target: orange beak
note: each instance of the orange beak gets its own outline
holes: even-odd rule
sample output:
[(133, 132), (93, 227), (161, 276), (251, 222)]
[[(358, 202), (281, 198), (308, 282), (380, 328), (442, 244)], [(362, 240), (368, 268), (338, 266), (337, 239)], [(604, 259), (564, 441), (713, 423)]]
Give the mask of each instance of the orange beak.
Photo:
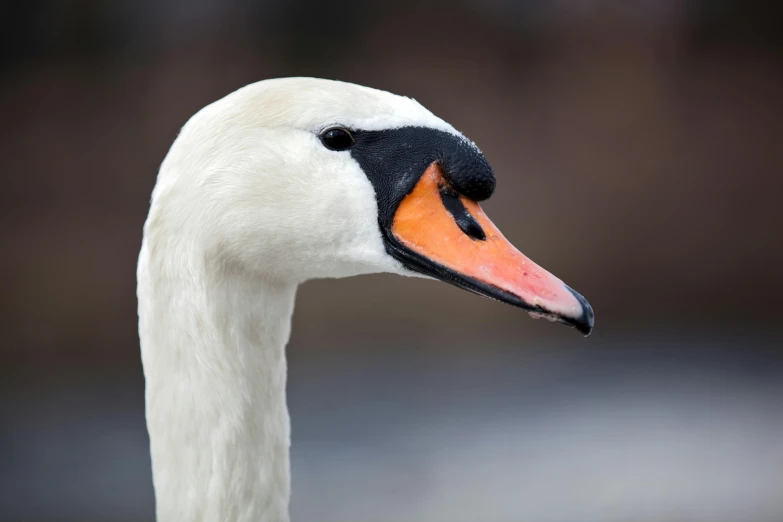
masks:
[(592, 329), (594, 322), (592, 309), (587, 301), (557, 278), (527, 258), (508, 241), (482, 210), (478, 203), (457, 194), (450, 186), (437, 162), (430, 165), (410, 193), (401, 202), (394, 215), (391, 230), (393, 237), (406, 249), (424, 258), (417, 263), (420, 271), (485, 296), (527, 309), (533, 317), (542, 317), (572, 326), (587, 335)]

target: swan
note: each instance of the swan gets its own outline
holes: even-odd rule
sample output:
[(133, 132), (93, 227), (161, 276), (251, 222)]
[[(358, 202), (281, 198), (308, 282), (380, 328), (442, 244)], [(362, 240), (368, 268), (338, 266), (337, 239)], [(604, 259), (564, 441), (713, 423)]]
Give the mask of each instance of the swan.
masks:
[(144, 229), (137, 271), (139, 330), (157, 521), (162, 522), (288, 522), (290, 425), (286, 402), (286, 347), (297, 286), (305, 280), (382, 272), (434, 278), (574, 327), (587, 336), (593, 327), (593, 310), (583, 297), (523, 255), (504, 238), (478, 205), (495, 191), (494, 172), (476, 145), (413, 99), (353, 84), (310, 78), (264, 80), (244, 87), (201, 109), (183, 126), (160, 167)]

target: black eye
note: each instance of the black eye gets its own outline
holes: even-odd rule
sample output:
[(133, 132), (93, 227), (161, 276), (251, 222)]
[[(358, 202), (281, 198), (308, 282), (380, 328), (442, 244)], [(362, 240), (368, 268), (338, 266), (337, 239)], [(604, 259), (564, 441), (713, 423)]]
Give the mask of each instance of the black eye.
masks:
[(329, 149), (338, 151), (345, 150), (351, 147), (354, 142), (353, 137), (349, 131), (343, 128), (332, 128), (325, 131), (321, 134), (321, 141)]

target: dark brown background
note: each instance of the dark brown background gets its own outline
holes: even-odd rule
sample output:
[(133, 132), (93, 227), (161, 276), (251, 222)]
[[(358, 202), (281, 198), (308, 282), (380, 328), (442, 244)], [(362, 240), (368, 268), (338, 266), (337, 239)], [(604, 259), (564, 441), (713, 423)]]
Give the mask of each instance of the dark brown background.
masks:
[(783, 438), (781, 341), (783, 145), (783, 15), (772, 3), (693, 0), (565, 2), (273, 2), (87, 2), (4, 3), (0, 71), (0, 226), (3, 334), (0, 349), (0, 458), (0, 518), (18, 520), (150, 520), (153, 513), (136, 323), (135, 262), (157, 168), (182, 124), (199, 108), (247, 83), (270, 77), (305, 75), (347, 80), (414, 97), (477, 142), (495, 168), (499, 190), (483, 207), (519, 248), (589, 298), (596, 311), (596, 331), (589, 339), (439, 283), (383, 275), (306, 283), (299, 292), (290, 351), (294, 479), (293, 514), (300, 520), (643, 520), (776, 520), (782, 518)]

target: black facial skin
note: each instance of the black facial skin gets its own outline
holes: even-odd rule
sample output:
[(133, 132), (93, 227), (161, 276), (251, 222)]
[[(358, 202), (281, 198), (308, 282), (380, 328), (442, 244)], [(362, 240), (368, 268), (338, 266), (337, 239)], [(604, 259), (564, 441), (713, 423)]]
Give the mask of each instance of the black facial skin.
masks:
[[(450, 186), (441, 190), (441, 200), (462, 230), (475, 241), (485, 240), (485, 232), (459, 201), (458, 194), (475, 201), (487, 200), (495, 190), (495, 179), (492, 169), (480, 151), (470, 143), (450, 133), (425, 127), (403, 127), (398, 129), (379, 131), (350, 130), (354, 141), (349, 150), (351, 155), (360, 165), (375, 189), (379, 212), (378, 221), (387, 252), (410, 269), (436, 278), (477, 294), (537, 313), (551, 315), (546, 309), (526, 303), (511, 293), (449, 269), (408, 248), (395, 238), (392, 232), (394, 215), (401, 202), (413, 189), (425, 171), (433, 162), (438, 161)], [(582, 316), (576, 319), (558, 317), (557, 321), (575, 328), (585, 335), (590, 333), (594, 323), (592, 307), (581, 295), (568, 288), (584, 308)]]

